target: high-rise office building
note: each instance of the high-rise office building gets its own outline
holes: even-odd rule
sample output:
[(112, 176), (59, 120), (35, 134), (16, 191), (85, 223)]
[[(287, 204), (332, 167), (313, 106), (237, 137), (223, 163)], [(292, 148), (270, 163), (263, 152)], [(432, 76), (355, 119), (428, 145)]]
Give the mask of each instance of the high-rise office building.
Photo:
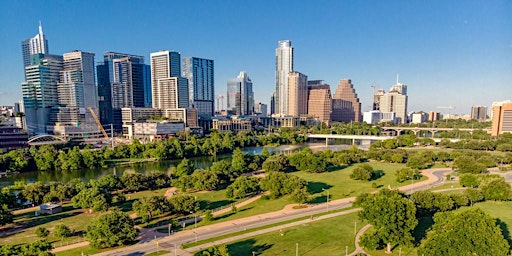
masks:
[(493, 113), (492, 122), (492, 126), (491, 135), (496, 136), (500, 135), (504, 133), (512, 133), (512, 101), (504, 101), (502, 102), (497, 102), (493, 103), (492, 108)]
[(487, 107), (483, 106), (472, 106), (471, 111), (471, 119), (481, 121), (486, 121), (487, 119)]
[(329, 125), (331, 120), (332, 102), (332, 98), (329, 84), (324, 84), (322, 80), (315, 80), (313, 81), (308, 81), (308, 111), (308, 115), (312, 116), (327, 125)]
[(254, 99), (253, 86), (252, 82), (249, 77), (245, 71), (241, 71), (239, 75), (235, 78), (227, 80), (227, 110), (236, 115), (253, 115), (254, 111)]
[(146, 94), (148, 93), (147, 88), (149, 74), (145, 73), (149, 71), (148, 65), (144, 65), (144, 58), (141, 56), (112, 52), (106, 52), (104, 55), (104, 61), (96, 66), (97, 72), (99, 105), (100, 113), (100, 121), (104, 124), (113, 124), (116, 131), (122, 130), (122, 121), (121, 108), (145, 107), (147, 103), (147, 99)]
[(342, 79), (332, 98), (332, 108), (331, 119), (332, 121), (343, 122), (348, 123), (353, 121), (358, 122), (362, 122), (361, 108), (361, 104), (353, 86), (350, 79)]
[(380, 112), (394, 112), (396, 115), (396, 122), (404, 124), (408, 122), (407, 113), (408, 96), (407, 95), (407, 86), (403, 84), (398, 83), (392, 87), (391, 91), (381, 96), (380, 101)]
[(380, 89), (376, 92), (374, 92), (373, 99), (372, 111), (373, 110), (380, 110), (380, 98), (385, 94), (385, 90), (384, 89)]
[(295, 72), (290, 72), (289, 76), (288, 87), (288, 115), (297, 116), (303, 115), (307, 114), (308, 106), (307, 96), (308, 90), (307, 76), (299, 72), (293, 71)]
[(204, 118), (209, 118), (214, 115), (214, 100), (215, 96), (214, 91), (214, 61), (212, 60), (193, 57), (184, 58), (183, 69), (183, 76), (188, 79), (189, 95), (189, 107), (197, 109), (198, 116)]
[(34, 54), (39, 54), (37, 53), (47, 54), (49, 53), (48, 42), (43, 32), (41, 22), (39, 22), (39, 33), (32, 38), (27, 39), (23, 41), (22, 42), (22, 53), (24, 68), (30, 65), (31, 65), (30, 55)]
[(180, 53), (172, 51), (160, 51), (150, 54), (151, 64), (152, 103), (153, 108), (165, 109), (188, 108), (189, 102), (188, 82), (186, 78), (181, 77), (181, 66)]
[(77, 50), (63, 55), (63, 68), (60, 72), (59, 82), (57, 86), (59, 109), (54, 112), (51, 119), (56, 123), (63, 125), (79, 126), (83, 124), (89, 124), (94, 125), (95, 121), (87, 108), (91, 108), (98, 116), (98, 99), (95, 79), (94, 58), (95, 54)]
[(30, 58), (30, 64), (25, 67), (25, 71), (26, 81), (22, 83), (23, 104), (25, 109), (25, 113), (27, 126), (27, 132), (31, 134), (39, 134), (46, 133), (49, 122), (49, 117), (52, 107), (56, 106), (59, 102), (57, 86), (60, 72), (63, 68), (63, 56), (44, 54), (33, 54)]
[(289, 115), (288, 108), (288, 95), (289, 91), (288, 86), (289, 81), (288, 76), (293, 70), (293, 53), (294, 49), (291, 45), (291, 41), (289, 40), (278, 41), (278, 48), (276, 48), (276, 81), (275, 100), (275, 104), (274, 108), (275, 114), (285, 115)]

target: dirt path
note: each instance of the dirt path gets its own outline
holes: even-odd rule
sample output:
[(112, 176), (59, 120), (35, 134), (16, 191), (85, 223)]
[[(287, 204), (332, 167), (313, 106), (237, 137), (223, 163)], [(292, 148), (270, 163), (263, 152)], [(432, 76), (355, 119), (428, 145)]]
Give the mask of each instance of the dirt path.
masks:
[(55, 248), (50, 251), (53, 253), (69, 250), (76, 248), (83, 247), (89, 245), (89, 243), (88, 241), (84, 241), (84, 242), (77, 243), (68, 245)]

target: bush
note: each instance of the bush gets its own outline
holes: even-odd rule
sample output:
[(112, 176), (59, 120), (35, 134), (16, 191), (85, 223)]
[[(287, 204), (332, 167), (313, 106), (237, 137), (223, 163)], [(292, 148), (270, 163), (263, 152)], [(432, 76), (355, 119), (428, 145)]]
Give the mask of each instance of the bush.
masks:
[(372, 172), (361, 167), (355, 167), (350, 175), (350, 178), (356, 180), (367, 180), (367, 181), (371, 180), (372, 176)]
[(374, 228), (370, 228), (372, 229), (367, 230), (361, 237), (360, 243), (362, 247), (372, 250), (375, 250), (384, 248), (384, 243), (377, 233), (377, 232)]
[(35, 232), (38, 237), (44, 238), (48, 236), (50, 232), (49, 231), (49, 230), (43, 227), (38, 227)]
[(58, 238), (63, 238), (72, 236), (72, 232), (70, 228), (63, 224), (58, 224), (54, 229), (54, 236)]

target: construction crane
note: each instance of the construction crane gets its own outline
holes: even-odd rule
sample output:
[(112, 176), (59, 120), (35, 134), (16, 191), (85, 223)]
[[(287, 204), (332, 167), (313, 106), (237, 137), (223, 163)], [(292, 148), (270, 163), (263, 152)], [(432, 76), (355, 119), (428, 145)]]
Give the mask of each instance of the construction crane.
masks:
[[(88, 107), (88, 109), (92, 115), (92, 116), (100, 129), (105, 138), (107, 142), (111, 139), (106, 132), (100, 122), (96, 114), (92, 108), (90, 107)], [(114, 144), (112, 137), (112, 148)]]

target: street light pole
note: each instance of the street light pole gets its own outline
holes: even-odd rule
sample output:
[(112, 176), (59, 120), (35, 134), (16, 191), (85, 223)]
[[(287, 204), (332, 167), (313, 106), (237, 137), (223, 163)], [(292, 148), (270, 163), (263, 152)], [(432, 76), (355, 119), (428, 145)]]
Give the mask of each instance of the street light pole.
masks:
[(298, 243), (296, 243), (296, 256), (300, 255), (298, 253)]
[(329, 190), (322, 188), (323, 191), (327, 191), (326, 205), (327, 211), (328, 213), (329, 209), (329, 203), (328, 205), (329, 201)]

